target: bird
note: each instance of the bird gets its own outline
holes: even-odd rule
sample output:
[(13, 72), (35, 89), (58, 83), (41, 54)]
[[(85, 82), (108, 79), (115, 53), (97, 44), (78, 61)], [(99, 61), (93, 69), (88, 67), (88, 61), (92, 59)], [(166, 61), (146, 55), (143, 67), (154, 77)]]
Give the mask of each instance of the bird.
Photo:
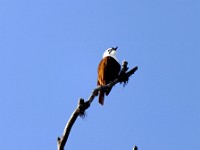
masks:
[[(103, 57), (98, 66), (98, 71), (97, 69), (98, 74), (97, 81), (97, 86), (103, 86), (108, 84), (118, 77), (121, 67), (116, 56), (116, 51), (118, 47), (111, 47), (113, 48), (109, 48), (104, 52)], [(99, 93), (99, 102), (102, 106), (104, 104), (104, 100), (105, 94), (107, 97), (112, 88), (112, 87), (105, 90), (100, 90)]]

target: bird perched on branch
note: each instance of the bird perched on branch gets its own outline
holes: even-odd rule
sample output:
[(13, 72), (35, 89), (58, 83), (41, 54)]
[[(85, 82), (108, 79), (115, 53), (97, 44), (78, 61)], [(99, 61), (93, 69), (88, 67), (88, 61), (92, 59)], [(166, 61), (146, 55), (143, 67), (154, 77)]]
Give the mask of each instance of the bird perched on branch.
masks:
[[(116, 57), (116, 51), (118, 47), (114, 48), (109, 48), (104, 52), (103, 57), (98, 66), (98, 71), (97, 86), (103, 86), (108, 84), (112, 81), (118, 77), (120, 70), (121, 67)], [(102, 106), (104, 103), (104, 96), (109, 94), (112, 88), (111, 86), (111, 88), (104, 90), (100, 90), (99, 93), (99, 102)]]

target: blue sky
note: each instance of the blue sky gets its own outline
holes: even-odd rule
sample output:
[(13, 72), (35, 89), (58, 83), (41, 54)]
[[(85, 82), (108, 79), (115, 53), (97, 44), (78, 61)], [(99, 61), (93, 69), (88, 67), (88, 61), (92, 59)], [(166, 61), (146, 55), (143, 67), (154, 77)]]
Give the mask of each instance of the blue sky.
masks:
[(0, 0), (0, 120), (0, 147), (5, 150), (18, 149), (23, 150), (27, 149), (34, 150), (47, 149), (52, 150), (57, 148), (56, 138), (61, 136), (66, 123), (76, 107), (79, 98), (87, 99), (96, 85), (97, 67), (104, 51), (110, 47), (119, 46), (117, 57), (120, 62), (125, 59), (129, 62), (129, 68), (139, 66), (139, 70), (133, 75), (125, 88), (121, 85), (116, 85), (106, 99), (103, 107), (98, 104), (96, 99), (87, 111), (87, 115), (85, 119), (78, 118), (71, 133), (65, 149), (77, 149), (100, 150), (104, 149), (131, 150), (134, 145), (138, 146), (140, 150), (167, 150), (172, 149), (177, 150), (200, 149), (200, 143), (200, 101), (200, 72), (199, 68), (200, 60), (200, 12), (199, 8), (200, 4), (199, 0), (126, 0), (122, 1), (108, 0), (95, 1), (89, 0), (82, 1), (78, 0), (71, 1), (63, 0)]

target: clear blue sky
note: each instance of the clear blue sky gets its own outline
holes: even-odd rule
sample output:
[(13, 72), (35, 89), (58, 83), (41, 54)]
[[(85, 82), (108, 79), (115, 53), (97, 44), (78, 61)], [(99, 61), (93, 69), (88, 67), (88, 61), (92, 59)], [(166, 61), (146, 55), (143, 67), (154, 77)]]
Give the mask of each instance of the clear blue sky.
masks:
[(65, 149), (72, 150), (84, 149), (91, 150), (131, 150), (134, 145), (138, 146), (140, 150), (177, 150), (200, 149), (200, 67), (200, 0), (126, 0), (121, 1), (109, 0), (75, 0), (71, 1), (65, 0), (0, 0), (0, 121), (0, 149), (5, 150), (53, 150), (57, 149), (57, 137), (62, 135), (63, 130), (71, 114), (76, 107), (79, 98), (87, 99), (96, 85), (97, 67), (104, 51), (109, 47), (118, 46), (118, 58), (121, 63), (124, 58), (129, 62), (129, 67), (139, 66), (139, 70), (133, 75), (125, 88), (121, 85), (116, 85), (107, 99), (103, 107), (98, 104), (96, 98), (87, 112), (87, 116), (84, 120), (79, 117), (73, 128)]

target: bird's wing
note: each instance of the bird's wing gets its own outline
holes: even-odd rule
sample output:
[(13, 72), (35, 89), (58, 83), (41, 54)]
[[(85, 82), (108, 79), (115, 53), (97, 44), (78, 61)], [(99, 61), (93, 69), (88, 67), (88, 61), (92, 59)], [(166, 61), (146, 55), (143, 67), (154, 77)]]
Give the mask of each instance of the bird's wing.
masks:
[(98, 74), (97, 85), (106, 85), (106, 75), (108, 60), (109, 60), (108, 57), (105, 57), (104, 60), (103, 58), (99, 64), (98, 69)]
[(101, 60), (100, 64), (99, 62), (98, 71), (98, 80), (97, 85), (105, 85), (114, 80), (118, 75), (120, 71), (121, 66), (120, 65), (116, 60), (111, 57), (108, 56)]

